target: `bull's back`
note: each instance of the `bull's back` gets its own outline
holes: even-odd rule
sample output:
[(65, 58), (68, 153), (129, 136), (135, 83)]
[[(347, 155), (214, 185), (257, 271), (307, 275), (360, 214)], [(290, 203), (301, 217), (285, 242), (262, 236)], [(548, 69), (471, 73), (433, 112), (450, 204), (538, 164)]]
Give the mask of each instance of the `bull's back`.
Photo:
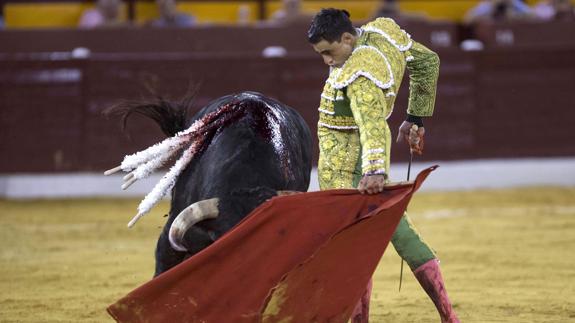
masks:
[[(210, 138), (201, 152), (179, 177), (175, 192), (184, 190), (188, 194), (173, 194), (174, 198), (183, 200), (179, 204), (188, 205), (199, 200), (231, 194), (234, 190), (247, 188), (266, 187), (277, 190), (307, 191), (309, 184), (312, 164), (311, 159), (311, 132), (305, 121), (298, 112), (286, 105), (256, 92), (243, 92), (233, 95), (228, 95), (214, 100), (196, 114), (189, 122), (188, 126), (209, 114), (221, 111), (223, 107), (242, 106), (240, 118), (229, 118), (232, 122), (225, 123), (213, 134), (207, 134)], [(234, 109), (227, 109), (225, 113), (233, 113)], [(221, 118), (230, 117), (222, 114)]]
[(230, 104), (243, 107), (243, 113), (242, 117), (220, 129), (218, 134), (213, 138), (208, 148), (201, 157), (200, 163), (206, 163), (212, 178), (233, 178), (247, 186), (259, 185), (263, 183), (273, 185), (274, 189), (306, 191), (309, 184), (309, 178), (311, 170), (311, 132), (305, 121), (298, 112), (284, 104), (255, 92), (242, 92), (237, 94), (223, 97), (214, 101), (199, 112), (197, 118), (200, 118)]

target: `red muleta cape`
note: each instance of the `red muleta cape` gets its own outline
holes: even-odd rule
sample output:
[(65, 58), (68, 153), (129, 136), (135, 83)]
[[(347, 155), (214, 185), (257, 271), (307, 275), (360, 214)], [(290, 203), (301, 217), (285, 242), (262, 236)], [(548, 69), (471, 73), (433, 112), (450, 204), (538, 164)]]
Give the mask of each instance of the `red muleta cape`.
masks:
[(205, 322), (209, 323), (244, 322), (346, 322), (374, 272), (412, 196), (436, 165), (421, 172), (413, 183), (401, 183), (387, 186), (380, 195), (360, 195), (357, 190), (338, 190), (304, 193), (273, 198), (260, 206), (241, 222), (209, 247), (173, 268), (141, 286), (106, 309), (119, 322)]

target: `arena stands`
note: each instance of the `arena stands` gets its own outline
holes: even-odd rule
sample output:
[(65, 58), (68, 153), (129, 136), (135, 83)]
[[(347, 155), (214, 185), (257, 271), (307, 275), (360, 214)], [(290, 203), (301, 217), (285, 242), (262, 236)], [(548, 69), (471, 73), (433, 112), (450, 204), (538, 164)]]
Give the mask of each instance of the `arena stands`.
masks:
[[(215, 97), (243, 90), (255, 90), (276, 98), (297, 109), (313, 128), (317, 122), (317, 106), (321, 89), (327, 70), (306, 42), (307, 23), (285, 26), (233, 25), (237, 6), (248, 6), (255, 23), (263, 2), (216, 2), (180, 1), (178, 7), (180, 11), (193, 13), (199, 22), (213, 22), (186, 28), (157, 28), (129, 26), (88, 30), (75, 29), (79, 13), (91, 5), (84, 2), (23, 1), (10, 0), (4, 4), (5, 30), (0, 31), (0, 126), (4, 139), (0, 143), (1, 154), (12, 157), (0, 159), (0, 174), (72, 172), (98, 172), (116, 163), (126, 153), (150, 145), (162, 137), (159, 131), (141, 119), (129, 125), (131, 140), (119, 132), (118, 122), (104, 119), (100, 113), (111, 103), (144, 95), (145, 84), (154, 81), (161, 93), (171, 97), (182, 96), (191, 84), (201, 84), (194, 106), (199, 108)], [(426, 123), (431, 129), (427, 151), (420, 161), (465, 160), (481, 158), (575, 157), (570, 131), (563, 121), (575, 118), (573, 85), (575, 81), (575, 45), (573, 38), (575, 23), (559, 22), (484, 23), (465, 27), (457, 22), (472, 2), (456, 0), (442, 18), (408, 22), (402, 26), (417, 40), (437, 51), (442, 58), (436, 115)], [(124, 18), (138, 24), (154, 17), (155, 2), (150, 1), (129, 1), (123, 5)], [(440, 4), (449, 1), (400, 1), (402, 8), (426, 12), (431, 18), (440, 18)], [(395, 130), (404, 116), (408, 86), (403, 86), (390, 122)], [(356, 1), (348, 8), (360, 20), (368, 16), (377, 3), (372, 1)], [(334, 1), (303, 1), (305, 10), (345, 3)], [(404, 150), (394, 149), (393, 162), (406, 162), (408, 155)], [(461, 49), (460, 44), (471, 38), (477, 45), (473, 51)], [(281, 2), (265, 2), (265, 16), (269, 15)], [(219, 20), (209, 18), (216, 11)]]
[[(2, 9), (6, 18), (6, 25), (9, 28), (75, 27), (83, 11), (94, 6), (94, 2), (89, 2), (78, 0), (5, 0)], [(272, 17), (282, 6), (282, 2), (278, 0), (221, 0), (217, 1), (205, 0), (183, 0), (178, 2), (178, 10), (196, 16), (199, 23), (212, 24), (237, 24), (239, 15), (247, 12), (248, 20), (252, 23)], [(476, 5), (477, 1), (473, 0), (437, 0), (433, 1), (419, 0), (404, 0), (399, 2), (400, 11), (409, 12), (423, 13), (433, 20), (444, 20), (456, 22), (461, 22), (466, 12)], [(313, 13), (323, 7), (345, 7), (351, 14), (354, 20), (361, 21), (371, 18), (379, 6), (380, 0), (359, 0), (355, 1), (329, 0), (303, 0), (301, 6), (303, 12)], [(159, 15), (154, 1), (148, 0), (127, 0), (122, 7), (124, 19), (131, 22), (135, 25), (141, 25)], [(527, 0), (526, 4), (535, 5), (538, 0)]]

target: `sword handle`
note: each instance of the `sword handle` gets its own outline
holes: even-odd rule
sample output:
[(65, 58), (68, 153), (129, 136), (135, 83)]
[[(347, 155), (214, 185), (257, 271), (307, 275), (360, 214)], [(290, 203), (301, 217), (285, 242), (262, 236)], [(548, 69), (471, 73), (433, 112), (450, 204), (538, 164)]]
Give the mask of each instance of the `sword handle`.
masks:
[(412, 153), (415, 149), (411, 147), (416, 147), (418, 146), (420, 142), (420, 138), (418, 132), (419, 127), (415, 124), (413, 124), (410, 129), (409, 135), (409, 139), (410, 153)]

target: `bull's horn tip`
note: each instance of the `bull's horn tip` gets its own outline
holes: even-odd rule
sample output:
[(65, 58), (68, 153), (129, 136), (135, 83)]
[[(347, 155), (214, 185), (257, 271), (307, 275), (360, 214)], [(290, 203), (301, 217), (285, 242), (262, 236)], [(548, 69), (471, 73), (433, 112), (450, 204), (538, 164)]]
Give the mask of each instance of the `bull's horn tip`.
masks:
[(170, 245), (171, 245), (173, 249), (181, 252), (185, 252), (188, 250), (176, 241), (177, 238), (175, 237), (177, 234), (173, 232), (170, 232), (169, 237)]

